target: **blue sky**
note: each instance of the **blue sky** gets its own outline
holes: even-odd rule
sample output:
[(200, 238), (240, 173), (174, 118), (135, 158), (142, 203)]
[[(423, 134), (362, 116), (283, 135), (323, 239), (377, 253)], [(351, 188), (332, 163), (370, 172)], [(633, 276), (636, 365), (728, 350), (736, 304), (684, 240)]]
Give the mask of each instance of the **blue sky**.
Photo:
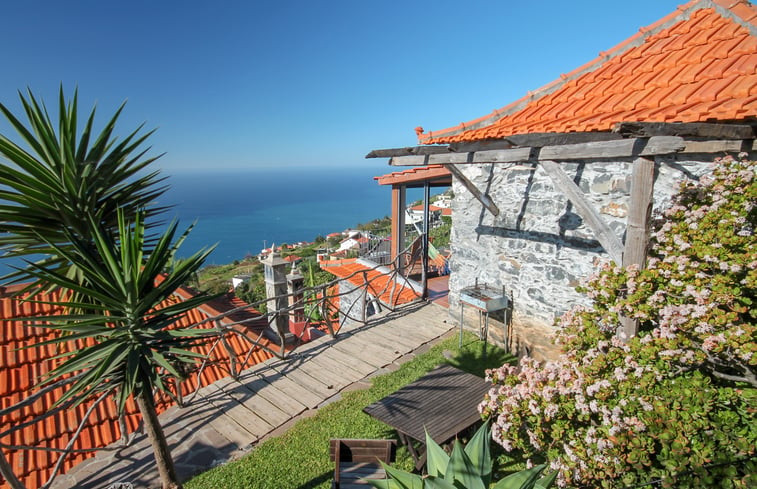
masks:
[[(159, 131), (150, 139), (155, 154), (165, 152), (158, 165), (170, 173), (199, 170), (252, 169), (267, 166), (341, 167), (366, 164), (386, 169), (386, 161), (364, 161), (363, 156), (372, 149), (416, 144), (414, 126), (436, 131), (487, 114), (584, 63), (672, 11), (681, 1), (637, 0), (632, 4), (610, 0), (517, 2), (503, 0), (437, 1), (250, 1), (246, 2), (146, 1), (113, 2), (99, 1), (16, 2), (3, 8), (3, 67), (0, 73), (0, 101), (18, 111), (17, 90), (29, 87), (54, 110), (58, 86), (62, 83), (69, 94), (78, 85), (81, 108), (87, 111), (97, 102), (100, 123), (124, 100), (128, 101), (119, 131), (123, 135), (143, 122)], [(0, 132), (8, 134), (8, 127), (0, 122)]]

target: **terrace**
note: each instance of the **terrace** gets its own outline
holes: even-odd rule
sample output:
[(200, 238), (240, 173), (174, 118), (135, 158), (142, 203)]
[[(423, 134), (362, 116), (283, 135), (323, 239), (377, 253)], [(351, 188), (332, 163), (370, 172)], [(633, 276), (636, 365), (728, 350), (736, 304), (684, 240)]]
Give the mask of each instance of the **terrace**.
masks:
[[(187, 398), (184, 407), (173, 406), (161, 414), (160, 419), (166, 433), (181, 479), (186, 478), (226, 460), (237, 458), (260, 446), (264, 441), (283, 434), (300, 420), (311, 417), (321, 408), (344, 398), (348, 392), (369, 388), (372, 377), (395, 370), (446, 338), (450, 338), (444, 345), (456, 345), (455, 325), (447, 322), (447, 311), (442, 307), (429, 303), (413, 303), (374, 318), (366, 325), (344, 326), (335, 338), (324, 336), (301, 347), (284, 359), (273, 358), (241, 372), (236, 379), (229, 377), (198, 390)], [(116, 483), (130, 483), (137, 487), (151, 487), (159, 485), (158, 472), (151, 460), (153, 451), (145, 434), (136, 434), (127, 447), (112, 446), (78, 465), (72, 470), (56, 479), (53, 487), (97, 488)], [(444, 360), (437, 351), (433, 361), (423, 357), (421, 370), (435, 366), (429, 363)], [(337, 437), (348, 434), (329, 431), (325, 436)], [(322, 456), (328, 459), (328, 443), (324, 443)], [(502, 358), (495, 355), (492, 366), (501, 364)], [(371, 432), (354, 432), (355, 436), (371, 436)], [(476, 342), (471, 342), (468, 349), (477, 350)], [(484, 363), (475, 367), (481, 376)], [(263, 484), (244, 487), (271, 487)], [(289, 477), (283, 473), (276, 477)]]

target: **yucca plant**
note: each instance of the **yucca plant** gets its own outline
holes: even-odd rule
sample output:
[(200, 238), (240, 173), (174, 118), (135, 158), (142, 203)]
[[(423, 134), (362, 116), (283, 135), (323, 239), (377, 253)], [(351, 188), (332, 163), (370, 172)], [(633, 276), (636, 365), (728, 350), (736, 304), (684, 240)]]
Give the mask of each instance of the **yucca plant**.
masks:
[[(423, 476), (397, 469), (382, 463), (389, 478), (384, 480), (366, 480), (373, 486), (379, 489), (490, 489), (492, 473), (492, 463), (490, 451), (491, 432), (487, 421), (477, 431), (464, 447), (457, 439), (450, 456), (426, 433), (427, 476)], [(514, 473), (498, 481), (491, 489), (546, 489), (552, 486), (556, 477), (556, 472), (540, 478), (545, 466), (540, 465)]]
[[(128, 219), (142, 209), (148, 218), (165, 210), (151, 205), (166, 189), (158, 171), (142, 172), (159, 157), (145, 157), (149, 149), (140, 148), (153, 131), (140, 134), (142, 125), (118, 142), (114, 135), (116, 124), (125, 105), (120, 106), (98, 135), (94, 131), (95, 108), (90, 112), (79, 133), (78, 94), (75, 90), (72, 100), (67, 101), (61, 86), (59, 93), (57, 122), (53, 122), (44, 104), (38, 101), (29, 89), (26, 96), (18, 92), (27, 120), (26, 125), (0, 102), (0, 111), (21, 139), (17, 143), (5, 135), (0, 135), (0, 252), (4, 258), (33, 256), (46, 267), (60, 270), (81, 284), (84, 275), (51, 248), (52, 244), (64, 250), (70, 244), (69, 235), (91, 243), (93, 239), (91, 221), (108, 234), (117, 231), (117, 210), (122, 211)], [(18, 282), (27, 281), (31, 276), (21, 268), (3, 279)]]
[[(163, 303), (197, 271), (211, 250), (201, 251), (178, 263), (172, 268), (167, 267), (178, 246), (173, 242), (177, 226), (174, 221), (148, 252), (145, 248), (145, 228), (139, 212), (130, 223), (122, 212), (117, 212), (118, 234), (113, 237), (99, 229), (95, 221), (90, 219), (91, 235), (86, 238), (75, 235), (71, 230), (64, 230), (66, 247), (47, 241), (51, 250), (81, 271), (86, 280), (81, 283), (71, 278), (62, 270), (31, 263), (26, 273), (43, 283), (95, 299), (86, 305), (86, 312), (32, 318), (33, 324), (67, 333), (44, 343), (61, 345), (63, 363), (49, 373), (43, 385), (74, 373), (83, 373), (56, 402), (60, 404), (71, 400), (77, 403), (103, 392), (111, 392), (115, 397), (119, 412), (123, 412), (127, 398), (134, 396), (152, 444), (164, 488), (180, 488), (166, 441), (157, 417), (153, 391), (169, 392), (167, 377), (180, 378), (178, 366), (183, 363), (193, 363), (203, 356), (189, 349), (205, 336), (212, 334), (212, 330), (201, 328), (175, 328), (175, 324), (185, 313), (213, 297), (202, 295), (168, 305)], [(83, 340), (88, 345), (71, 351), (70, 346), (74, 340)], [(52, 305), (77, 306), (68, 301)]]

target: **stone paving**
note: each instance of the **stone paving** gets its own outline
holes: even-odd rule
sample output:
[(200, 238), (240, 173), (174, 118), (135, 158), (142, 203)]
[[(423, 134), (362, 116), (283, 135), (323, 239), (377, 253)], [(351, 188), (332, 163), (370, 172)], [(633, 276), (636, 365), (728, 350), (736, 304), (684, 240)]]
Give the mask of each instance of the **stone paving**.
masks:
[[(415, 352), (449, 333), (456, 326), (448, 321), (447, 310), (433, 304), (418, 303), (371, 320), (368, 325), (345, 327), (336, 338), (326, 336), (302, 346), (286, 359), (272, 359), (243, 372), (238, 380), (227, 378), (199, 390), (184, 407), (172, 407), (160, 416), (180, 478), (187, 479), (192, 475), (245, 454), (264, 439), (281, 434), (300, 418), (310, 415), (321, 406), (338, 399), (343, 391), (368, 385), (365, 378), (391, 369), (393, 365), (411, 358)], [(119, 483), (129, 483), (135, 488), (151, 488), (160, 486), (151, 446), (145, 435), (138, 432), (127, 446), (112, 445), (56, 479), (53, 488), (103, 489)]]

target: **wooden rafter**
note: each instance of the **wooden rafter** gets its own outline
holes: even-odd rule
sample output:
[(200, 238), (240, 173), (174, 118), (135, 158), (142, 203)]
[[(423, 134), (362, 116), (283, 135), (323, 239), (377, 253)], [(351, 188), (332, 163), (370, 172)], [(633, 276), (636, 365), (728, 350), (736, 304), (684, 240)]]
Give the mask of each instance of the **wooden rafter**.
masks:
[(450, 171), (483, 206), (491, 213), (495, 216), (498, 216), (500, 212), (498, 208), (489, 196), (480, 191), (473, 182), (468, 179), (461, 170), (454, 165), (447, 165), (447, 167)]
[(669, 136), (698, 137), (712, 139), (755, 139), (755, 126), (744, 124), (684, 123), (627, 122), (622, 122), (615, 125), (612, 132), (625, 137), (647, 137), (665, 135)]

